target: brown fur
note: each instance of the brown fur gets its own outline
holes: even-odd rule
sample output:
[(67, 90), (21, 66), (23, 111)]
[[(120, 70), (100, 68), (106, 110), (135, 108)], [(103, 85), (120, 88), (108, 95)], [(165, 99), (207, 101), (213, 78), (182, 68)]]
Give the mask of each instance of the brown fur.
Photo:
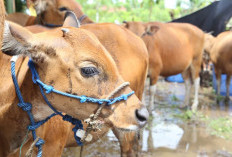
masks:
[[(201, 30), (194, 26), (189, 24), (170, 23), (148, 22), (150, 23), (134, 22), (128, 22), (124, 24), (124, 26), (142, 38), (146, 45), (149, 53), (149, 73), (151, 81), (151, 86), (157, 83), (159, 75), (164, 76), (168, 76), (177, 74), (181, 73), (185, 80), (189, 79), (193, 82), (199, 75), (201, 64), (204, 42), (204, 34)], [(153, 27), (153, 32), (149, 32)]]
[[(80, 5), (74, 0), (65, 0), (67, 1), (61, 0), (27, 0), (28, 2), (31, 1), (34, 5), (35, 9), (37, 13), (37, 20), (36, 20), (32, 23), (37, 24), (43, 24), (41, 25), (47, 24), (62, 25), (65, 13), (65, 11), (60, 11), (59, 8), (65, 8), (74, 12), (79, 20), (84, 14), (82, 10)], [(83, 24), (93, 23), (93, 22), (89, 17), (85, 17), (81, 22)], [(28, 24), (27, 26), (29, 26)]]
[(28, 14), (22, 13), (17, 12), (17, 13), (8, 14), (6, 17), (6, 20), (16, 23), (22, 26), (27, 26), (34, 25), (36, 22), (36, 17), (27, 15)]
[[(27, 56), (32, 56), (36, 62), (38, 72), (42, 81), (48, 84), (51, 81), (54, 88), (64, 92), (70, 89), (69, 83), (71, 77), (73, 92), (83, 95), (89, 96), (93, 95), (99, 98), (105, 98), (114, 89), (120, 84), (124, 82), (119, 74), (116, 66), (113, 60), (105, 48), (104, 48), (93, 34), (83, 29), (70, 27), (68, 33), (64, 33), (60, 28), (47, 32), (34, 35), (18, 25), (11, 23), (9, 28), (4, 31), (11, 30), (4, 35), (11, 33), (16, 40), (23, 46), (28, 46), (32, 48), (29, 54), (23, 52), (15, 51), (15, 53)], [(0, 68), (1, 78), (0, 85), (1, 89), (0, 106), (0, 138), (1, 140), (0, 155), (4, 157), (18, 148), (26, 134), (26, 128), (29, 123), (28, 117), (24, 111), (17, 107), (18, 100), (15, 94), (13, 85), (9, 71), (10, 71), (9, 61), (10, 57), (1, 53), (0, 56), (1, 70)], [(24, 59), (20, 58), (16, 66), (16, 71), (21, 91), (25, 101), (33, 104), (32, 112), (36, 121), (40, 120), (51, 114), (51, 110), (46, 105), (41, 95), (37, 86), (32, 83), (31, 74), (28, 70), (27, 63), (28, 59)], [(135, 119), (135, 109), (140, 109), (141, 104), (137, 97), (133, 95), (125, 102), (121, 102), (113, 105), (114, 109), (113, 116), (110, 108), (104, 108), (101, 115), (106, 126), (113, 126), (116, 128), (126, 128), (132, 125), (137, 125), (137, 120)], [(74, 117), (82, 120), (87, 118), (91, 114), (98, 108), (98, 104), (87, 103), (81, 104), (79, 101), (55, 94), (49, 94), (47, 97), (57, 110), (64, 112)], [(99, 76), (95, 76), (87, 79), (81, 76), (79, 68), (84, 67), (89, 65), (98, 67), (100, 71)], [(107, 81), (102, 82), (98, 82), (99, 77), (107, 75), (108, 77)], [(68, 130), (64, 129), (58, 129), (62, 135), (62, 141), (64, 132), (67, 135)], [(54, 128), (61, 126), (63, 128), (67, 124), (58, 124), (53, 123)], [(117, 94), (132, 91), (128, 87)], [(38, 131), (40, 136), (50, 137), (42, 131)], [(100, 87), (102, 90), (102, 94), (98, 96), (97, 92)], [(50, 53), (50, 46), (54, 49), (56, 54)], [(66, 77), (68, 72), (70, 72), (70, 76)], [(62, 142), (59, 148), (63, 147)], [(42, 63), (40, 58), (44, 58)]]
[[(92, 32), (97, 36), (100, 41), (110, 53), (115, 61), (121, 75), (123, 76), (124, 80), (129, 81), (131, 87), (139, 98), (142, 99), (142, 95), (147, 71), (148, 61), (148, 57), (146, 48), (142, 41), (137, 37), (127, 30), (121, 27), (114, 24), (92, 24), (90, 25), (85, 25), (81, 28), (86, 29)], [(114, 132), (119, 139), (122, 152), (122, 154), (130, 156), (132, 154), (133, 156), (132, 145), (133, 147), (134, 137), (135, 133), (131, 132), (132, 133), (119, 134), (116, 129)], [(101, 131), (97, 131), (96, 133), (92, 132), (91, 134), (94, 135), (94, 140), (91, 141), (91, 143), (97, 140), (108, 132), (108, 128), (105, 128)], [(72, 146), (76, 146), (76, 143), (73, 137), (73, 133), (74, 132), (70, 131), (66, 145), (66, 147)], [(37, 32), (40, 31), (44, 31), (45, 27), (37, 26), (29, 26), (29, 30)], [(54, 154), (54, 152), (50, 150), (48, 153), (48, 156)], [(52, 140), (52, 138), (47, 138), (51, 136), (47, 136), (46, 141)], [(62, 136), (58, 132), (53, 136)], [(46, 128), (50, 128), (51, 123), (50, 125), (45, 124)], [(57, 142), (62, 139), (56, 139)], [(107, 31), (107, 34), (103, 33)], [(118, 34), (122, 34), (119, 37)], [(137, 68), (131, 68), (135, 66)], [(61, 120), (60, 123), (64, 123)], [(114, 38), (111, 37), (114, 36)], [(140, 66), (137, 65), (140, 64)]]
[(207, 52), (209, 52), (211, 60), (213, 63), (214, 64), (217, 81), (217, 86), (219, 90), (217, 90), (217, 94), (220, 94), (221, 76), (221, 74), (227, 74), (227, 98), (229, 98), (229, 90), (230, 80), (232, 73), (232, 32), (230, 31), (220, 33), (216, 38), (212, 37), (214, 36), (206, 35), (207, 45)]

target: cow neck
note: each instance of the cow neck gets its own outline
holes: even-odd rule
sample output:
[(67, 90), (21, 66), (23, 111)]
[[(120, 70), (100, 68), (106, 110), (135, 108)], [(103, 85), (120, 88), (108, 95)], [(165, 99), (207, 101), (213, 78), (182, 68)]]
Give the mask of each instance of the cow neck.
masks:
[[(3, 150), (0, 150), (0, 157), (2, 153), (6, 156), (6, 154), (11, 152), (18, 148), (21, 144), (27, 132), (27, 127), (30, 123), (27, 113), (17, 106), (18, 102), (18, 99), (15, 92), (15, 88), (11, 77), (10, 68), (10, 57), (1, 53), (0, 56), (0, 63), (1, 67), (0, 71), (2, 75), (0, 83), (1, 87), (0, 92), (1, 95), (0, 100), (0, 139), (4, 139), (0, 142), (0, 146), (4, 146)], [(42, 103), (44, 102), (38, 100), (42, 100), (42, 95), (38, 94), (39, 90), (35, 88), (39, 88), (33, 84), (31, 77), (31, 73), (29, 69), (27, 64), (28, 62), (28, 58), (24, 58), (20, 57), (17, 62), (16, 67), (16, 73), (21, 92), (25, 101), (31, 103), (33, 107), (32, 111), (36, 122), (37, 121), (46, 117), (52, 112), (48, 106)], [(39, 111), (40, 109), (49, 111), (46, 113)], [(36, 100), (34, 98), (36, 94)], [(38, 102), (42, 102), (39, 105)], [(43, 115), (39, 114), (43, 113)]]

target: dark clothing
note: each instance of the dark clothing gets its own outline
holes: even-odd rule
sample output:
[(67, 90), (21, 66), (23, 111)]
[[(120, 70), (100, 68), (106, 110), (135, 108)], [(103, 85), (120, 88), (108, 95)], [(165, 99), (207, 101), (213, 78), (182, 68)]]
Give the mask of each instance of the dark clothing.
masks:
[(171, 21), (172, 22), (177, 22), (190, 23), (202, 29), (203, 31), (208, 32), (213, 32), (213, 35), (216, 36), (220, 33), (224, 31), (225, 31), (226, 25), (231, 17), (232, 15), (232, 0), (220, 0), (222, 1), (218, 1), (214, 2), (210, 5), (193, 13), (175, 20)]

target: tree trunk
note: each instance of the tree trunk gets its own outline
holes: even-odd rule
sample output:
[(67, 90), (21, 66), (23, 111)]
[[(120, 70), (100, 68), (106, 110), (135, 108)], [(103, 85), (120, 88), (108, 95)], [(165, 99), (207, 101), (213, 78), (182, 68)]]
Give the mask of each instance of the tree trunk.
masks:
[(15, 0), (5, 0), (6, 8), (6, 10), (8, 14), (16, 12), (15, 11)]

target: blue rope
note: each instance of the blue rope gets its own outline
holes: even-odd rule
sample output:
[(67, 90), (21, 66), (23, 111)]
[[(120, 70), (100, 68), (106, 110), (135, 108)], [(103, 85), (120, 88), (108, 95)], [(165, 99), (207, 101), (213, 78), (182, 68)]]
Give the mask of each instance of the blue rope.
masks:
[[(33, 83), (39, 85), (40, 91), (45, 101), (48, 105), (54, 112), (54, 113), (49, 116), (45, 119), (41, 121), (37, 122), (35, 122), (33, 116), (31, 112), (32, 106), (30, 103), (25, 103), (21, 94), (20, 90), (15, 73), (15, 61), (11, 60), (11, 68), (12, 78), (15, 86), (15, 90), (19, 100), (18, 106), (22, 108), (23, 110), (27, 112), (28, 115), (31, 122), (32, 123), (28, 126), (28, 130), (32, 131), (33, 139), (34, 140), (37, 138), (35, 130), (46, 122), (51, 118), (57, 115), (59, 115), (64, 119), (62, 120), (67, 121), (71, 123), (75, 126), (72, 130), (74, 133), (74, 137), (78, 145), (82, 146), (83, 144), (80, 138), (76, 136), (76, 133), (78, 129), (82, 129), (83, 131), (83, 126), (80, 120), (76, 119), (69, 115), (64, 115), (60, 112), (57, 111), (52, 105), (47, 98), (46, 95), (52, 92), (65, 96), (77, 99), (79, 99), (81, 103), (90, 102), (100, 104), (106, 103), (106, 105), (111, 105), (119, 101), (126, 100), (128, 99), (128, 97), (135, 93), (133, 91), (128, 94), (122, 94), (121, 96), (111, 99), (98, 99), (85, 96), (79, 96), (66, 93), (59, 91), (53, 88), (53, 86), (44, 84), (40, 79), (38, 74), (35, 68), (34, 64), (32, 60), (29, 60), (28, 65), (31, 71), (32, 75), (32, 79)], [(42, 155), (42, 146), (45, 142), (41, 139), (39, 139), (36, 143), (37, 149), (38, 147), (38, 152), (37, 157), (41, 157)], [(46, 94), (44, 93), (45, 90)]]
[[(25, 103), (21, 94), (19, 86), (17, 80), (15, 73), (15, 62), (13, 61), (11, 61), (11, 69), (12, 77), (15, 87), (16, 93), (18, 97), (19, 101), (18, 106), (22, 108), (25, 112), (26, 111), (29, 117), (31, 124), (32, 127), (33, 125), (34, 127), (35, 123), (33, 116), (31, 112), (32, 106), (30, 103)], [(39, 139), (36, 143), (37, 149), (38, 147), (38, 152), (37, 157), (42, 157), (42, 146), (44, 143), (45, 142), (41, 139)], [(35, 140), (37, 138), (35, 130), (31, 130), (32, 132), (33, 140)]]
[(75, 95), (59, 91), (55, 89), (54, 88), (53, 86), (45, 84), (41, 81), (37, 72), (35, 68), (34, 64), (32, 60), (29, 60), (28, 64), (30, 69), (32, 73), (32, 79), (34, 83), (39, 85), (42, 89), (42, 90), (44, 89), (47, 94), (53, 92), (57, 94), (72, 98), (79, 99), (81, 103), (90, 102), (94, 103), (103, 104), (104, 102), (108, 104), (106, 105), (111, 105), (119, 101), (126, 100), (127, 100), (128, 97), (134, 94), (134, 91), (131, 92), (127, 94), (124, 94), (118, 97), (111, 99), (100, 99), (84, 96), (85, 95), (81, 96)]

